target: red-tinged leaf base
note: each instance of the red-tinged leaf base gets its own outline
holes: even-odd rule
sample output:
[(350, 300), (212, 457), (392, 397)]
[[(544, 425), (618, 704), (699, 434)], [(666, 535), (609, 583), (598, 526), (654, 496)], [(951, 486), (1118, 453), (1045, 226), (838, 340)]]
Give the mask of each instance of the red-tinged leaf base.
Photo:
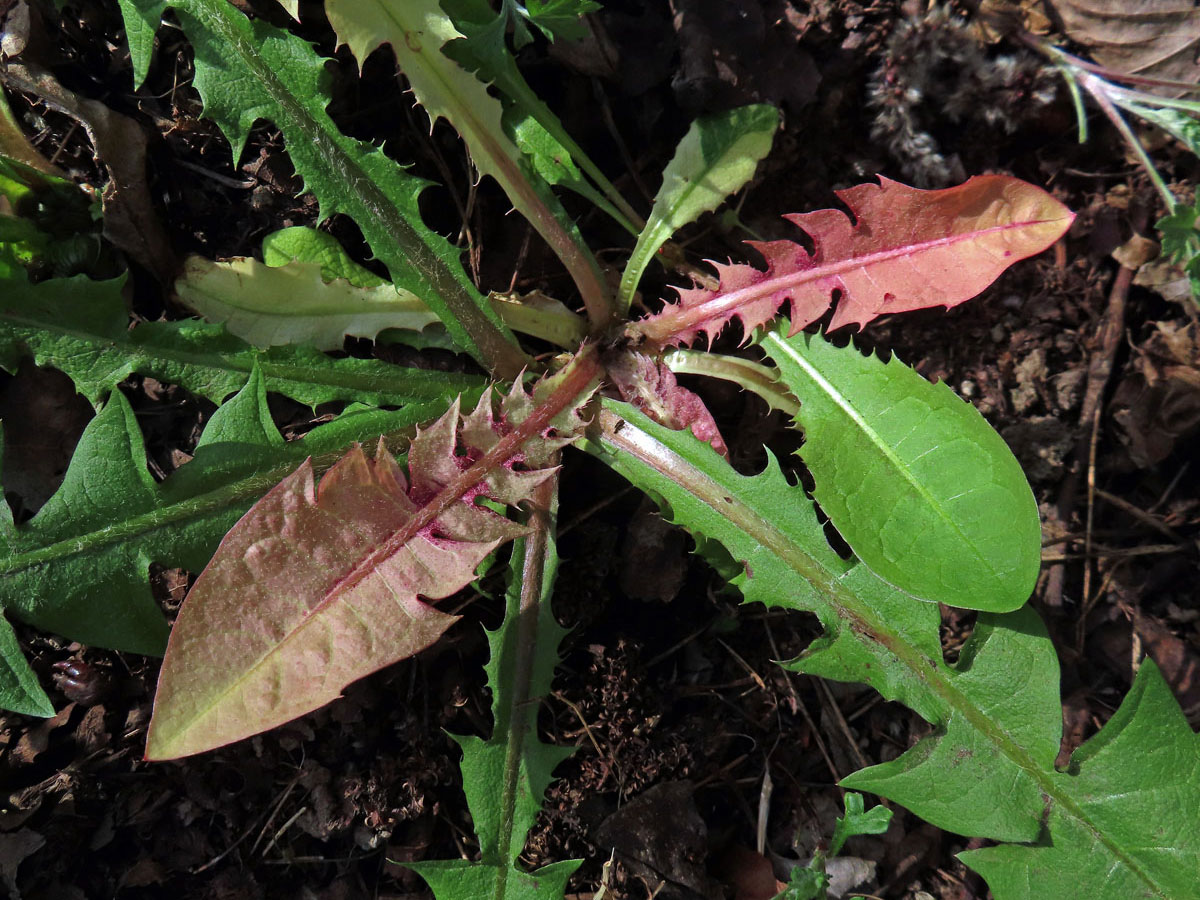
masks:
[[(185, 602), (171, 636), (159, 685), (148, 739), (147, 759), (175, 758), (214, 748), (277, 726), (334, 700), (346, 684), (429, 646), (456, 620), (418, 598), (442, 599), (470, 583), (479, 564), (495, 547), (523, 532), (521, 526), (472, 502), (480, 495), (507, 502), (530, 491), (547, 473), (515, 471), (505, 464), (382, 559), (375, 559), (381, 546), (410, 530), (422, 507), (471, 464), (474, 448), (458, 454), (459, 416), (457, 406), (416, 438), (409, 456), (414, 470), (410, 483), (381, 442), (373, 462), (357, 446), (325, 475), (317, 492), (309, 462), (271, 491), (231, 530)], [(467, 421), (478, 436), (494, 427), (488, 397)]]
[(614, 357), (607, 367), (608, 374), (624, 399), (648, 415), (655, 421), (674, 430), (690, 429), (697, 438), (709, 444), (721, 455), (728, 457), (728, 448), (710, 411), (698, 395), (678, 384), (675, 374), (664, 364), (643, 354), (630, 352)]
[(855, 218), (832, 208), (786, 217), (809, 235), (815, 250), (811, 253), (795, 241), (749, 242), (767, 261), (766, 272), (749, 265), (713, 263), (721, 276), (719, 289), (679, 289), (681, 299), (633, 328), (658, 345), (690, 344), (703, 333), (710, 342), (731, 319), (738, 317), (747, 333), (773, 319), (784, 302), (791, 300), (791, 335), (823, 316), (835, 292), (841, 294), (829, 331), (851, 324), (863, 325), (880, 315), (962, 303), (984, 290), (1011, 264), (1040, 252), (1058, 240), (1074, 220), (1072, 212), (1044, 191), (1010, 176), (976, 176), (960, 186), (942, 190), (919, 190), (887, 179), (837, 192)]

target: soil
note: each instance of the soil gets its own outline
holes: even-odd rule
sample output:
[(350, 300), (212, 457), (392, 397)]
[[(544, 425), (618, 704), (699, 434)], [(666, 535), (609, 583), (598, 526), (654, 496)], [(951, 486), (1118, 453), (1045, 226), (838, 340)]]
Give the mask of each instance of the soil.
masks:
[[(855, 340), (893, 353), (976, 404), (1024, 463), (1044, 515), (1045, 567), (1032, 602), (1050, 626), (1061, 660), (1066, 754), (1114, 712), (1144, 654), (1158, 661), (1194, 726), (1200, 721), (1200, 610), (1196, 598), (1200, 497), (1194, 470), (1200, 420), (1200, 340), (1195, 307), (1135, 284), (1112, 254), (1161, 215), (1156, 192), (1100, 118), (1087, 145), (1077, 144), (1066, 91), (1040, 105), (1026, 83), (978, 99), (954, 119), (938, 90), (867, 103), (876, 73), (914, 79), (892, 37), (912, 11), (891, 0), (675, 0), (678, 28), (667, 0), (607, 0), (583, 44), (523, 49), (522, 69), (583, 145), (643, 212), (677, 141), (694, 115), (760, 99), (781, 105), (785, 126), (754, 184), (736, 199), (734, 216), (708, 216), (683, 235), (690, 261), (743, 255), (742, 238), (795, 236), (780, 215), (837, 204), (833, 190), (879, 175), (934, 177), (897, 131), (878, 125), (903, 101), (930, 132), (950, 170), (1011, 173), (1046, 187), (1080, 214), (1068, 237), (963, 306), (878, 321)], [(818, 631), (806, 617), (745, 606), (621, 478), (580, 453), (566, 460), (556, 616), (570, 629), (554, 691), (541, 712), (543, 739), (577, 750), (560, 768), (522, 860), (528, 866), (582, 858), (568, 891), (574, 896), (685, 898), (752, 897), (765, 869), (808, 857), (829, 835), (841, 807), (840, 777), (900, 754), (929, 731), (919, 717), (863, 688), (792, 675), (774, 663), (797, 655)], [(447, 603), (467, 616), (436, 648), (351, 686), (337, 703), (280, 729), (182, 762), (150, 764), (141, 759), (158, 661), (83, 647), (25, 628), (19, 635), (60, 712), (47, 721), (0, 713), (0, 876), (10, 896), (34, 900), (209, 900), (418, 898), (430, 895), (405, 861), (470, 857), (474, 847), (451, 734), (488, 733), (484, 632), (501, 614), (494, 580)], [(146, 257), (149, 242), (110, 232), (112, 259), (129, 263), (133, 310), (143, 318), (177, 315), (160, 277), (190, 252), (220, 259), (256, 253), (264, 234), (290, 224), (317, 224), (317, 210), (292, 171), (280, 133), (260, 122), (237, 163), (190, 87), (190, 51), (178, 29), (163, 29), (148, 85), (134, 92), (115, 2), (95, 0), (46, 13), (47, 65), (66, 88), (129, 116), (146, 136), (148, 204), (170, 258)], [(344, 48), (330, 68), (337, 122), (438, 183), (421, 200), (433, 227), (459, 237), (480, 287), (565, 293), (570, 283), (490, 182), (476, 185), (458, 137), (411, 107), (386, 50), (370, 57), (360, 78)], [(5, 441), (4, 484), (18, 517), (29, 516), (55, 488), (90, 410), (58, 372), (26, 368), (0, 382)], [(987, 896), (986, 886), (954, 858), (974, 842), (942, 832), (897, 807), (886, 834), (852, 839), (846, 854), (869, 874), (853, 886), (861, 896), (953, 900)], [(159, 478), (185, 461), (212, 406), (173, 386), (135, 377), (122, 386), (139, 416), (152, 469)], [(35, 95), (9, 87), (6, 96), (41, 150), (83, 184), (108, 180), (83, 129)], [(764, 441), (785, 451), (796, 436), (757, 402), (718, 386), (695, 384), (716, 414), (739, 468), (761, 466)], [(593, 244), (618, 269), (630, 242), (604, 218), (567, 199)], [(1154, 152), (1168, 181), (1195, 183), (1197, 159), (1163, 143)], [(155, 569), (154, 588), (169, 616), (177, 611), (192, 574)], [(335, 45), (318, 3), (302, 2), (300, 33), (331, 55)], [(951, 660), (972, 628), (972, 615), (946, 609), (942, 637)], [(337, 217), (326, 225), (362, 260), (368, 253), (353, 223)], [(281, 399), (274, 408), (281, 426), (302, 431), (313, 414)], [(1025, 52), (1003, 43), (974, 50), (988, 61)], [(279, 8), (257, 0), (236, 4), (282, 24)], [(643, 285), (648, 298), (677, 277), (658, 271)], [(347, 353), (371, 354), (367, 342), (349, 342)], [(1003, 128), (986, 111), (1006, 106)]]

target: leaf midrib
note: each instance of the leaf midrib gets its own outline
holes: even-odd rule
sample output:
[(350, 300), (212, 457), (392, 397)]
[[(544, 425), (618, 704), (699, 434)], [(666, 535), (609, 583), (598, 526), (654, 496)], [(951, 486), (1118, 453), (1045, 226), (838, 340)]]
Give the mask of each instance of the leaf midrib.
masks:
[[(61, 562), (75, 556), (87, 555), (112, 545), (133, 542), (179, 522), (199, 518), (227, 507), (238, 501), (263, 493), (280, 480), (295, 463), (295, 457), (289, 457), (286, 461), (258, 474), (242, 477), (235, 482), (125, 519), (119, 523), (59, 540), (36, 549), (12, 554), (0, 560), (0, 576), (11, 575), (39, 565)], [(37, 531), (28, 529), (15, 532), (18, 538), (37, 537)]]

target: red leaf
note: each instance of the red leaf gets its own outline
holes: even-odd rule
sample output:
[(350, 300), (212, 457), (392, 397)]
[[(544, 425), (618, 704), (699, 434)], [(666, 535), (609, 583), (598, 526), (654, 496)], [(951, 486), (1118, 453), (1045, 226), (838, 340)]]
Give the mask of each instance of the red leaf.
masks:
[(881, 184), (863, 184), (837, 193), (857, 221), (839, 210), (829, 209), (785, 217), (807, 232), (815, 247), (812, 253), (793, 241), (748, 242), (767, 259), (766, 272), (745, 264), (715, 264), (721, 279), (718, 290), (679, 289), (680, 301), (634, 326), (649, 340), (660, 345), (691, 343), (702, 333), (710, 340), (735, 316), (747, 332), (772, 320), (785, 300), (791, 300), (791, 334), (823, 316), (835, 291), (842, 293), (829, 330), (852, 324), (862, 325), (881, 315), (936, 306), (952, 307), (978, 294), (1014, 262), (1045, 250), (1063, 235), (1075, 216), (1045, 191), (1006, 175), (977, 176), (954, 188), (929, 191), (915, 189), (881, 177)]
[[(260, 500), (227, 535), (186, 600), (170, 637), (149, 733), (147, 759), (175, 758), (211, 749), (279, 725), (334, 700), (346, 684), (429, 646), (456, 620), (419, 599), (439, 600), (470, 583), (479, 564), (493, 549), (523, 532), (521, 526), (473, 502), (480, 496), (504, 503), (520, 502), (552, 469), (524, 472), (513, 468), (526, 457), (502, 449), (503, 461), (446, 505), (447, 486), (456, 480), (529, 414), (530, 402), (517, 388), (504, 405), (515, 413), (503, 422), (494, 422), (489, 397), (460, 425), (458, 405), (414, 439), (409, 456), (411, 476), (408, 480), (381, 442), (373, 461), (356, 446), (324, 476), (317, 491), (309, 461)], [(431, 517), (435, 497), (444, 509)]]
[(656, 421), (674, 430), (689, 428), (697, 438), (709, 444), (723, 456), (728, 457), (728, 448), (710, 411), (699, 396), (678, 384), (675, 374), (663, 363), (640, 353), (626, 351), (608, 364), (608, 374), (624, 399), (632, 404)]

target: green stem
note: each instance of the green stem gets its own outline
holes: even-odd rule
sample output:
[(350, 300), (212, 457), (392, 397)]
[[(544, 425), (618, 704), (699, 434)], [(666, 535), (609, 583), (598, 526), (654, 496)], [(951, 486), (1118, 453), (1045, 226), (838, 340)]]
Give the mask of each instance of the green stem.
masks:
[(1154, 87), (1165, 87), (1187, 92), (1200, 92), (1200, 84), (1166, 79), (1160, 79), (1128, 73), (1124, 73), (1083, 59), (1060, 49), (1042, 38), (1027, 31), (1019, 31), (1015, 35), (1022, 43), (1057, 62), (1063, 63), (1073, 69), (1082, 70), (1108, 80)]
[(1089, 72), (1082, 72), (1079, 78), (1080, 84), (1094, 99), (1117, 129), (1138, 158), (1154, 186), (1163, 198), (1168, 210), (1174, 209), (1176, 199), (1160, 176), (1146, 151), (1106, 91), (1106, 83)]
[(1075, 70), (1065, 63), (1055, 61), (1055, 65), (1067, 84), (1072, 100), (1076, 115), (1079, 138), (1077, 143), (1084, 144), (1088, 141), (1089, 129), (1088, 122), (1082, 94), (1075, 74)]

